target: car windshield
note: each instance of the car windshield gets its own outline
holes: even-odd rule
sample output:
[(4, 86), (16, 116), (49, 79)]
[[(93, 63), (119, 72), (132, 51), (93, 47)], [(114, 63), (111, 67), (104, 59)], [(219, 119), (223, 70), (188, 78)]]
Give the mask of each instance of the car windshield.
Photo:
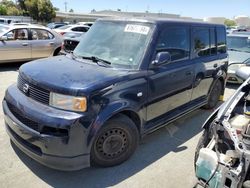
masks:
[(89, 31), (85, 34), (80, 43), (74, 51), (74, 55), (80, 57), (96, 57), (103, 60), (110, 62), (112, 67), (124, 68), (129, 69), (137, 69), (139, 66), (148, 44), (152, 35), (153, 25), (148, 23), (132, 22), (102, 21), (98, 21), (91, 27)]
[(247, 36), (245, 37), (230, 36), (227, 38), (228, 48), (230, 50), (234, 50), (239, 51), (246, 52), (250, 53), (250, 37)]

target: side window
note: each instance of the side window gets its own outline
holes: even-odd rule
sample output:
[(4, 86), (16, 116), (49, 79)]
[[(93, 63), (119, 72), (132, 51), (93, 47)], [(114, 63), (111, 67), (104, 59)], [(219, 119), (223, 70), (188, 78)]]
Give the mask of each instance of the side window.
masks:
[(207, 28), (195, 28), (193, 29), (194, 51), (195, 57), (201, 57), (210, 55), (210, 48), (209, 33), (209, 29)]
[(226, 44), (226, 33), (224, 28), (220, 27), (219, 27), (215, 30), (217, 30), (217, 42), (218, 50), (218, 54), (221, 54), (226, 53), (226, 47), (227, 49)]
[(28, 40), (28, 33), (27, 29), (15, 29), (5, 34), (6, 37), (7, 35), (7, 39), (8, 41), (15, 40)]
[(79, 31), (79, 28), (77, 27), (70, 29), (73, 31)]
[(88, 30), (88, 28), (84, 27), (75, 27), (77, 28), (72, 28), (72, 31), (85, 32), (89, 31)]
[(32, 40), (46, 40), (53, 39), (54, 37), (51, 33), (45, 30), (41, 29), (31, 29), (31, 32)]
[(213, 55), (217, 54), (216, 37), (214, 36), (216, 36), (215, 33), (215, 28), (210, 28), (210, 44), (211, 54)]
[(183, 27), (175, 27), (171, 28), (172, 27), (165, 29), (161, 34), (158, 40), (157, 45), (157, 52), (166, 51), (167, 53), (168, 51), (171, 56), (171, 61), (173, 61), (189, 59), (190, 55), (190, 39), (189, 28)]

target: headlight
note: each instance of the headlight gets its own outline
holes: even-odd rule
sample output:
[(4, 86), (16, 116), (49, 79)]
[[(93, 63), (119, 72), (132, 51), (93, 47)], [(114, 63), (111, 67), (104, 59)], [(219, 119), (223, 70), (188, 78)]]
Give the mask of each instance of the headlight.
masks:
[(78, 97), (65, 95), (51, 92), (50, 95), (50, 105), (55, 107), (58, 108), (67, 110), (76, 111), (85, 112), (87, 109), (87, 101), (86, 97)]

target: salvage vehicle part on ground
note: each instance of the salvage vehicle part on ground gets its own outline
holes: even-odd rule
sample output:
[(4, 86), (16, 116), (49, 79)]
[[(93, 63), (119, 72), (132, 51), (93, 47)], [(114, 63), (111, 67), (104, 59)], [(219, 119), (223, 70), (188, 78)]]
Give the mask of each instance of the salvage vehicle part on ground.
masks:
[(196, 175), (199, 180), (199, 185), (204, 187), (217, 188), (221, 188), (225, 187), (230, 188), (236, 188), (240, 187), (249, 188), (250, 186), (250, 112), (250, 78), (248, 78), (250, 74), (250, 67), (242, 67), (237, 71), (237, 76), (243, 80), (247, 80), (242, 85), (230, 99), (219, 107), (208, 119), (203, 126), (204, 130), (196, 148), (195, 159), (195, 167)]

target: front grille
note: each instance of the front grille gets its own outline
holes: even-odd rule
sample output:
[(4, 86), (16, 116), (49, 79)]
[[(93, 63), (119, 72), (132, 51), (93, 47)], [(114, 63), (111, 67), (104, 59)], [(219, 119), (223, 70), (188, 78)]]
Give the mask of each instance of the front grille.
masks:
[(64, 40), (64, 49), (66, 52), (70, 52), (74, 50), (79, 43), (78, 41), (66, 40)]
[(7, 103), (9, 109), (14, 116), (21, 122), (25, 125), (34, 130), (39, 132), (39, 127), (38, 123), (25, 117), (21, 112), (21, 111), (16, 108), (16, 107), (9, 103)]
[[(17, 86), (21, 92), (22, 92), (27, 96), (35, 100), (44, 104), (49, 104), (50, 93), (49, 91), (39, 87), (35, 85), (30, 83), (23, 78), (21, 77), (23, 76), (19, 75), (18, 78)], [(26, 86), (26, 91), (25, 89)]]
[(66, 129), (60, 128), (56, 128), (44, 125), (39, 124), (39, 123), (32, 120), (26, 117), (25, 116), (21, 111), (11, 104), (9, 103), (7, 103), (9, 109), (14, 116), (21, 122), (26, 126), (36, 131), (41, 133), (42, 134), (51, 135), (59, 137), (63, 137), (68, 136), (68, 130)]

